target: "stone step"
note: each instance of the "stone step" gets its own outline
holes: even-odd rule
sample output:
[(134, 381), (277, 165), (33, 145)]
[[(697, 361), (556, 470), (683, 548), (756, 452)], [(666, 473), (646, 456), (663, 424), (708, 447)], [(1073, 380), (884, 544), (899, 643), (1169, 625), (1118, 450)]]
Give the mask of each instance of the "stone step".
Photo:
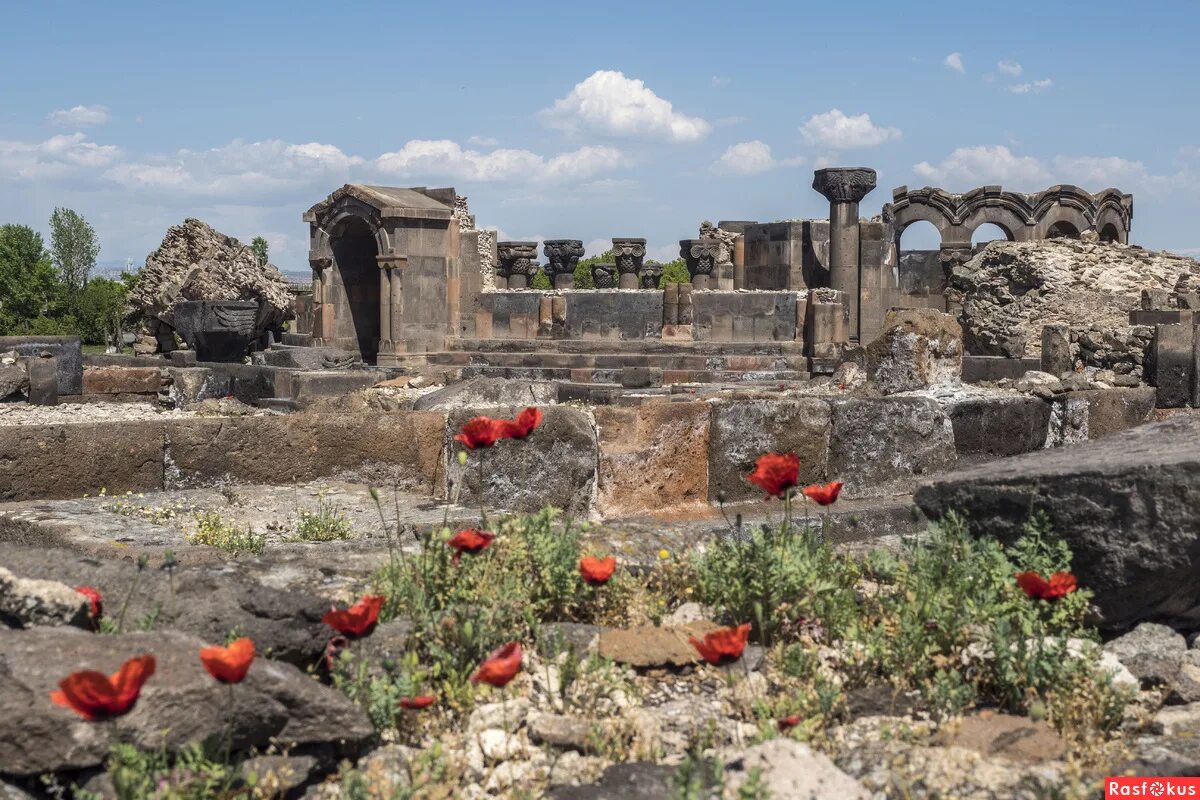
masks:
[(703, 341), (674, 342), (657, 339), (623, 340), (593, 339), (483, 339), (459, 338), (447, 340), (446, 347), (448, 351), (523, 353), (539, 353), (556, 352), (565, 353), (644, 354), (743, 355), (779, 355), (800, 356), (803, 352), (803, 342), (793, 341), (731, 342)]
[(478, 366), (582, 369), (586, 368), (609, 369), (637, 366), (656, 367), (669, 370), (693, 370), (702, 371), (717, 370), (742, 372), (787, 370), (792, 371), (808, 371), (808, 359), (799, 355), (766, 354), (746, 355), (634, 353), (485, 352), (472, 351), (457, 351), (429, 354), (428, 363), (444, 366)]
[[(574, 368), (558, 367), (520, 367), (481, 365), (470, 365), (459, 368), (463, 379), (483, 376), (527, 380), (555, 380), (579, 383), (620, 384), (621, 369)], [(809, 372), (798, 370), (768, 370), (756, 371), (679, 369), (663, 371), (663, 382), (667, 384), (676, 383), (757, 383), (769, 384), (807, 382), (810, 377)]]

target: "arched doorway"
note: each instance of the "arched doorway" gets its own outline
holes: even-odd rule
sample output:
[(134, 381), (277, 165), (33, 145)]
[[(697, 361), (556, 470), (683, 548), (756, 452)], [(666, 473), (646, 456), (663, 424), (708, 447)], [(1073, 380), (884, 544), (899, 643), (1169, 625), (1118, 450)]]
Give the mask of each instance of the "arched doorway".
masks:
[(374, 234), (367, 222), (358, 216), (348, 216), (341, 221), (329, 235), (335, 275), (343, 290), (340, 294), (347, 306), (336, 314), (337, 323), (336, 338), (348, 344), (355, 340), (363, 359), (372, 359), (378, 354), (380, 331), (380, 288), (379, 267), (376, 260), (378, 249)]
[(1121, 231), (1116, 225), (1110, 222), (1100, 230), (1099, 235), (1101, 242), (1110, 243), (1120, 242), (1121, 238)]
[(972, 233), (971, 241), (973, 250), (979, 250), (989, 242), (994, 241), (1012, 241), (1013, 239), (1009, 232), (1000, 226), (994, 223), (982, 223)]
[(896, 284), (902, 294), (921, 295), (929, 294), (932, 288), (941, 286), (944, 278), (939, 256), (942, 243), (941, 231), (931, 222), (926, 220), (917, 220), (905, 227), (897, 240), (897, 265)]
[(1047, 231), (1046, 239), (1079, 239), (1081, 234), (1078, 228), (1069, 221), (1061, 220), (1054, 223)]

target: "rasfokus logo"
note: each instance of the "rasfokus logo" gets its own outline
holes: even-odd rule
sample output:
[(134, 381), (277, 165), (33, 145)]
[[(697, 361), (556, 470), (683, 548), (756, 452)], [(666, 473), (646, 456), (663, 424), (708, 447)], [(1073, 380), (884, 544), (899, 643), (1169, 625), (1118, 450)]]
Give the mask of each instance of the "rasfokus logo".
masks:
[(1116, 798), (1200, 798), (1200, 777), (1105, 777), (1105, 799)]

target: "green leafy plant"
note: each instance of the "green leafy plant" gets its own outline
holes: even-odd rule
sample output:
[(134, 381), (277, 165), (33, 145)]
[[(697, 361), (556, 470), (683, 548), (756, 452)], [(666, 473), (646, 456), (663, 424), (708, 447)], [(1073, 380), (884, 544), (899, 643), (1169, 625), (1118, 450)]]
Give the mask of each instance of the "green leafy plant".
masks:
[(243, 529), (225, 522), (219, 513), (211, 511), (196, 512), (195, 518), (197, 527), (195, 531), (185, 536), (190, 544), (214, 546), (235, 555), (243, 553), (261, 554), (265, 548), (266, 540), (265, 535), (256, 533), (249, 527)]
[(321, 542), (350, 539), (353, 535), (352, 524), (338, 506), (321, 495), (318, 498), (316, 510), (311, 512), (306, 510), (300, 512), (297, 522), (297, 540)]

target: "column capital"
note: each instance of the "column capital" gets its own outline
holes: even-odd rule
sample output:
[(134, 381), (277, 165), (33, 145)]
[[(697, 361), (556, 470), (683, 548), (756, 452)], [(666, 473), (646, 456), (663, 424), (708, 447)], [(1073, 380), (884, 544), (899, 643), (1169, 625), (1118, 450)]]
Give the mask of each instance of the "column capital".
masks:
[(833, 167), (815, 170), (812, 188), (832, 203), (857, 203), (876, 187), (877, 174), (873, 169), (862, 167)]
[(382, 269), (399, 269), (407, 266), (408, 259), (407, 255), (388, 254), (386, 255), (380, 255), (376, 256), (377, 265)]

